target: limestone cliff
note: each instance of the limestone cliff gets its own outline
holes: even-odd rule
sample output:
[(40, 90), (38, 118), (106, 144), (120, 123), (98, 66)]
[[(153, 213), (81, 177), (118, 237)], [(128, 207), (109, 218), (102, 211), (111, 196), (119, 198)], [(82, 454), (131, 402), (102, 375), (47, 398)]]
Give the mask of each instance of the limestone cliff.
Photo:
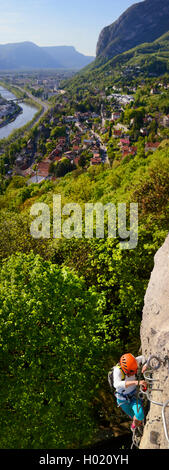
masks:
[[(159, 368), (153, 372), (153, 377), (159, 381), (153, 383), (153, 387), (159, 390), (152, 392), (152, 399), (157, 402), (164, 403), (169, 399), (169, 361), (167, 357), (169, 358), (169, 234), (164, 243), (155, 255), (154, 264), (154, 268), (151, 275), (145, 297), (141, 327), (141, 337), (142, 353), (147, 357), (152, 354), (158, 356), (161, 360), (161, 364)], [(150, 409), (147, 416), (143, 437), (140, 446), (141, 449), (167, 449), (169, 445), (164, 431), (164, 427), (162, 417), (162, 406), (150, 402)], [(167, 430), (169, 435), (169, 405), (165, 410)]]
[(113, 23), (103, 29), (100, 34), (97, 45), (96, 51), (96, 55), (105, 57), (106, 59), (110, 59), (117, 55), (145, 42), (152, 42), (169, 30), (169, 4), (168, 0), (145, 0), (131, 6)]

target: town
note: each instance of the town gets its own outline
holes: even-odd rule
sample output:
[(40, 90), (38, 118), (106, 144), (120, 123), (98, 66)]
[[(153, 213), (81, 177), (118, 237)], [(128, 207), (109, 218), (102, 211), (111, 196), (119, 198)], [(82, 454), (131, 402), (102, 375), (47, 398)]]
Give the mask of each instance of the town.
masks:
[[(74, 102), (70, 93), (67, 89), (62, 88), (62, 81), (68, 78), (61, 74), (48, 73), (42, 74), (12, 75), (6, 77), (7, 83), (18, 87), (25, 92), (29, 90), (29, 96), (37, 96), (49, 103), (48, 109), (42, 118), (30, 132), (25, 134), (21, 145), (16, 146), (15, 142), (10, 144), (10, 149), (13, 155), (12, 166), (8, 151), (4, 149), (5, 159), (5, 178), (9, 178), (15, 174), (25, 177), (28, 185), (34, 183), (40, 183), (47, 179), (53, 181), (78, 168), (84, 171), (90, 166), (106, 165), (111, 168), (113, 164), (119, 164), (126, 158), (134, 158), (138, 153), (145, 157), (159, 147), (162, 140), (168, 136), (169, 122), (169, 116), (165, 109), (164, 101), (169, 92), (169, 86), (167, 80), (154, 79), (147, 83), (141, 79), (138, 84), (128, 84), (128, 86), (113, 85), (101, 90), (97, 88), (92, 90), (94, 103), (82, 102), (81, 97)], [(155, 97), (162, 103), (161, 108), (155, 105), (153, 110), (152, 104)], [(1, 114), (5, 109), (4, 104), (1, 104)]]

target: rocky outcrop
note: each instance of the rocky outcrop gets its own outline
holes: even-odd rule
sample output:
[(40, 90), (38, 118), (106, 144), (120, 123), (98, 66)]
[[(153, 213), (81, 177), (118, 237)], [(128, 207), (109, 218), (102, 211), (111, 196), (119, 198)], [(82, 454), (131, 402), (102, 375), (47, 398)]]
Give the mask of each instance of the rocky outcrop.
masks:
[(104, 28), (101, 32), (98, 41), (96, 51), (96, 56), (102, 56), (109, 59), (138, 45), (147, 42), (152, 42), (169, 30), (169, 4), (168, 0), (147, 0), (134, 4), (129, 8), (112, 24)]
[[(141, 327), (141, 338), (142, 352), (147, 358), (151, 355), (159, 356), (161, 363), (159, 368), (153, 372), (153, 378), (157, 380), (152, 387), (158, 390), (151, 393), (152, 400), (159, 403), (165, 403), (169, 398), (169, 234), (164, 243), (155, 255), (154, 264), (154, 268), (151, 275), (145, 297)], [(165, 449), (169, 447), (169, 444), (166, 438), (162, 417), (162, 406), (150, 402), (150, 409), (147, 415), (143, 437), (140, 446), (141, 449)], [(169, 405), (165, 410), (166, 426), (169, 435)], [(154, 365), (158, 363), (155, 360)]]

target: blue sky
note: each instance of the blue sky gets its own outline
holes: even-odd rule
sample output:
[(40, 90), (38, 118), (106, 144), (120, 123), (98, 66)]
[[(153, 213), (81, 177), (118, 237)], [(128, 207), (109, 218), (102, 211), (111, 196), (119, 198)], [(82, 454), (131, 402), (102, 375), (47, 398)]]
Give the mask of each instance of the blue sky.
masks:
[(74, 45), (78, 51), (88, 55), (95, 55), (96, 45), (99, 34), (103, 27), (108, 25), (115, 21), (128, 7), (141, 0), (5, 0), (0, 0), (0, 44), (15, 42), (31, 41), (40, 46), (65, 45)]

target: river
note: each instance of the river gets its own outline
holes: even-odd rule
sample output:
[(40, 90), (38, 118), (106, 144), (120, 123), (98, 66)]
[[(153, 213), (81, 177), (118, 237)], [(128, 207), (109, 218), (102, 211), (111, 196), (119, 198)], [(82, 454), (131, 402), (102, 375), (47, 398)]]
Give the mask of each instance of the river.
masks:
[[(23, 113), (19, 114), (16, 118), (15, 120), (0, 128), (0, 140), (9, 136), (13, 131), (22, 127), (27, 123), (32, 120), (34, 116), (37, 112), (38, 111), (36, 107), (27, 104), (23, 102), (24, 103), (19, 103), (19, 106), (23, 109)], [(16, 98), (16, 96), (12, 93), (0, 85), (0, 94), (4, 99), (9, 100)]]

